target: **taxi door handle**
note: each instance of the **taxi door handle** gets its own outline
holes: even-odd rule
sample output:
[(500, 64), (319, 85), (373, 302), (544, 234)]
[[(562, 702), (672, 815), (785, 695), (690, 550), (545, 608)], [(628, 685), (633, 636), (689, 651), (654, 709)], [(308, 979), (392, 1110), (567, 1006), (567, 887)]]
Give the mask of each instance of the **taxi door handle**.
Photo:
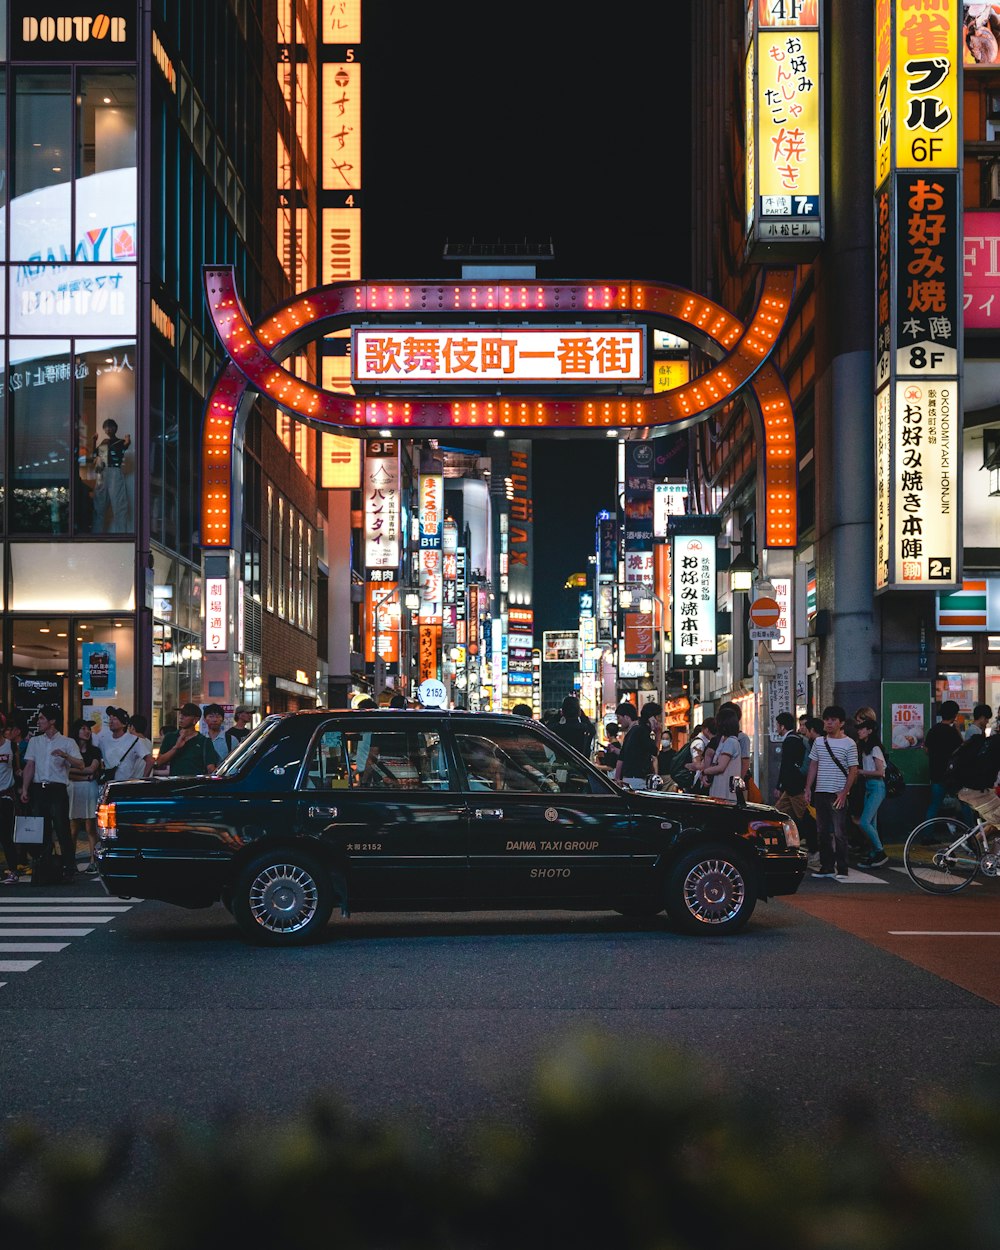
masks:
[(321, 818), (336, 819), (338, 815), (338, 808), (331, 806), (310, 806), (308, 809), (308, 814), (310, 818)]
[(474, 810), (474, 817), (479, 820), (502, 820), (504, 815), (502, 808), (478, 808)]

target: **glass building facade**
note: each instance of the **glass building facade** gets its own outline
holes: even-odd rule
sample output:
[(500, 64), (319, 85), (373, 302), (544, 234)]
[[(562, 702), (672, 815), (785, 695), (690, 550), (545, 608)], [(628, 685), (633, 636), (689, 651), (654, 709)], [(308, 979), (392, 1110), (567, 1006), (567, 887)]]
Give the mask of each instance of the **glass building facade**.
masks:
[[(263, 503), (278, 478), (283, 512), (293, 518), (286, 549), (310, 553), (316, 546), (316, 491), (271, 412), (256, 411), (247, 434), (245, 530), (236, 554), (238, 613), (244, 645), (229, 657), (231, 674), (210, 671), (203, 653), (203, 569), (199, 539), (201, 427), (205, 398), (222, 361), (202, 296), (202, 264), (234, 263), (248, 305), (259, 310), (279, 302), (313, 275), (286, 272), (277, 242), (277, 140), (296, 153), (295, 118), (287, 115), (280, 78), (276, 5), (242, 0), (79, 3), (68, 17), (42, 17), (24, 0), (0, 3), (0, 240), (0, 388), (1, 706), (31, 712), (46, 701), (61, 705), (66, 722), (116, 705), (148, 715), (157, 736), (183, 701), (261, 702), (263, 599), (271, 578)], [(294, 608), (294, 638), (277, 640), (276, 652), (291, 671), (315, 674), (315, 591), (307, 577)]]

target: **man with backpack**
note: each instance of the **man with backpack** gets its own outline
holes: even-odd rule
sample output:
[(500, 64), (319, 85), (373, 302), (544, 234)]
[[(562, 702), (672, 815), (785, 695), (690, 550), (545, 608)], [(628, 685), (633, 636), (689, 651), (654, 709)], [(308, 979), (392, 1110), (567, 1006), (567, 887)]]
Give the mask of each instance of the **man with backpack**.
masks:
[(1000, 798), (996, 789), (1000, 776), (1000, 731), (987, 736), (977, 734), (966, 740), (947, 762), (944, 784), (952, 793), (957, 792), (959, 802), (976, 814), (990, 827), (1000, 826)]

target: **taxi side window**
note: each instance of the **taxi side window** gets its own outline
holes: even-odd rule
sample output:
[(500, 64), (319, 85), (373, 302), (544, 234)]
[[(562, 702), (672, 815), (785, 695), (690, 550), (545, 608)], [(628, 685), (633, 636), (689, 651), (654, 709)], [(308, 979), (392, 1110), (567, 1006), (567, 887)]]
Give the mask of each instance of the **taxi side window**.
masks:
[(329, 790), (334, 789), (347, 789), (350, 784), (349, 773), (344, 748), (343, 734), (338, 730), (329, 729), (322, 732), (314, 745), (304, 783), (305, 788)]
[(362, 732), (347, 735), (347, 753), (354, 785), (363, 790), (397, 791), (404, 790), (438, 791), (452, 788), (446, 756), (438, 732), (411, 729)]
[(552, 744), (528, 730), (504, 726), (487, 728), (474, 734), (456, 733), (456, 743), (465, 768), (468, 790), (473, 791), (500, 791), (554, 794), (577, 794), (590, 793), (592, 788), (589, 775), (578, 761), (558, 745)]

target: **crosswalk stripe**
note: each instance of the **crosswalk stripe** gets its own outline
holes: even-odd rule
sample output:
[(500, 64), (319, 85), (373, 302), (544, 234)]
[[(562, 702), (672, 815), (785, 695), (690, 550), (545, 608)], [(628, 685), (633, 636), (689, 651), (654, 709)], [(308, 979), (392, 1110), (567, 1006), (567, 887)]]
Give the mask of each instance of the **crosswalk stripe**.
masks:
[(42, 943), (10, 942), (0, 941), (0, 954), (47, 953), (55, 953), (65, 949), (68, 943)]
[(12, 961), (0, 961), (0, 972), (9, 973), (26, 972), (38, 965), (39, 960), (14, 960)]
[(73, 920), (78, 916), (85, 916), (89, 919), (96, 919), (100, 916), (106, 920), (113, 920), (116, 915), (124, 915), (119, 911), (86, 911), (82, 908), (0, 908), (0, 920), (18, 920), (27, 916), (38, 916), (43, 920), (59, 920), (66, 918)]
[(80, 937), (88, 935), (94, 931), (92, 928), (33, 928), (26, 931), (24, 930), (0, 928), (0, 937), (4, 938), (19, 937)]
[(115, 907), (106, 905), (102, 907), (66, 906), (61, 907), (46, 905), (36, 907), (25, 904), (0, 904), (0, 915), (11, 914), (65, 914), (69, 913), (92, 914), (123, 914), (131, 909), (125, 907)]
[(116, 916), (97, 916), (79, 915), (74, 912), (68, 915), (42, 916), (6, 916), (0, 912), (0, 925), (108, 925), (114, 920)]
[[(63, 894), (59, 896), (38, 896), (30, 898), (14, 898), (9, 901), (15, 904), (47, 904), (93, 906), (119, 906), (130, 907), (134, 904), (124, 903), (116, 898), (111, 898), (104, 896), (100, 898), (72, 899)], [(5, 900), (0, 900), (0, 906), (6, 905)]]

